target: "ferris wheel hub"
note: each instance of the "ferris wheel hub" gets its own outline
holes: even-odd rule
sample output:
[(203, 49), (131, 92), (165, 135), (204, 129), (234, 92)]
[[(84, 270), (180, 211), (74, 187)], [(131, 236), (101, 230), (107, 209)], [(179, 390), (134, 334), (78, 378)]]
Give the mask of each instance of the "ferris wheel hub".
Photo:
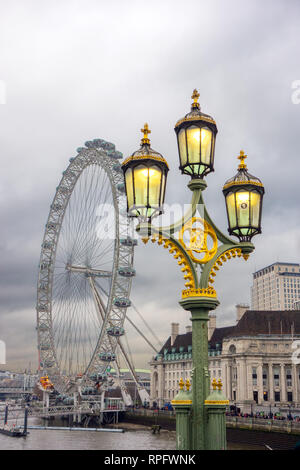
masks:
[(81, 266), (76, 266), (68, 264), (67, 264), (65, 268), (65, 269), (69, 271), (78, 273), (82, 273), (88, 276), (103, 277), (111, 277), (112, 275), (113, 274), (109, 271), (93, 269), (89, 267)]

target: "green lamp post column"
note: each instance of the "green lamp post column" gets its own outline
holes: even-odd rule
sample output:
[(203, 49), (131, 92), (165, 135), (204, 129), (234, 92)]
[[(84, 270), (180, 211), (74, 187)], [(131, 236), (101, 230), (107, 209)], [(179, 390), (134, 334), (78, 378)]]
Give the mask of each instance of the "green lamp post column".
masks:
[(180, 391), (174, 398), (171, 402), (176, 411), (176, 450), (190, 450), (191, 428), (191, 418), (192, 396), (191, 392), (189, 391), (190, 385), (189, 379), (186, 381), (186, 385), (187, 391), (184, 390), (184, 382), (182, 377), (179, 382)]
[[(194, 101), (190, 112), (176, 123), (175, 128), (178, 144), (181, 172), (192, 177), (188, 185), (193, 194), (190, 208), (184, 216), (173, 225), (165, 227), (152, 225), (150, 220), (163, 212), (168, 165), (163, 156), (151, 148), (148, 136), (150, 132), (147, 124), (142, 130), (144, 134), (140, 148), (122, 163), (126, 186), (128, 215), (140, 219), (136, 229), (144, 243), (153, 242), (168, 250), (177, 261), (185, 280), (185, 288), (182, 292), (181, 306), (191, 313), (193, 362), (192, 404), (174, 403), (177, 419), (177, 445), (179, 449), (200, 450), (212, 447), (223, 449), (226, 432), (224, 408), (212, 407), (207, 403), (209, 392), (208, 353), (208, 334), (207, 327), (210, 311), (220, 305), (213, 285), (214, 279), (221, 266), (229, 259), (243, 257), (246, 261), (255, 247), (251, 242), (252, 237), (261, 232), (261, 217), (264, 189), (260, 180), (248, 173), (244, 160), (246, 156), (242, 151), (238, 158), (241, 162), (236, 176), (226, 182), (223, 191), (226, 202), (229, 230), (229, 234), (239, 237), (238, 243), (220, 231), (210, 217), (204, 203), (202, 193), (208, 185), (203, 178), (214, 170), (214, 158), (217, 129), (214, 119), (210, 116), (201, 112), (198, 101), (199, 93), (195, 89), (192, 96)], [(191, 407), (191, 428), (186, 419)], [(176, 396), (177, 402), (182, 401), (179, 395), (186, 393), (182, 391)], [(216, 432), (220, 438), (216, 439)]]
[(193, 401), (192, 416), (192, 431), (190, 437), (190, 449), (205, 449), (205, 437), (206, 410), (204, 404), (206, 398), (209, 392), (208, 354), (208, 330), (209, 312), (217, 307), (219, 303), (217, 299), (209, 298), (189, 298), (179, 302), (184, 309), (191, 312), (192, 328), (192, 351), (193, 367), (192, 390)]
[(226, 450), (227, 446), (226, 433), (226, 407), (230, 402), (223, 395), (221, 390), (222, 388), (222, 382), (220, 378), (218, 382), (213, 378), (212, 384), (213, 390), (211, 394), (207, 397), (205, 401), (205, 405), (207, 416), (206, 448), (208, 450)]

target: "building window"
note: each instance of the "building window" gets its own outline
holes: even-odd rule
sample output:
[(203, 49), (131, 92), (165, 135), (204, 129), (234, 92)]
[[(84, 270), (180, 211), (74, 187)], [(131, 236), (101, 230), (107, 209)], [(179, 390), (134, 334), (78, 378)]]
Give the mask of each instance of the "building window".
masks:
[(253, 367), (252, 370), (252, 379), (253, 385), (257, 385), (257, 373), (256, 368)]
[(293, 396), (292, 392), (287, 392), (287, 400), (288, 402), (292, 402), (293, 400)]
[(291, 371), (292, 370), (288, 369), (287, 368), (286, 375), (287, 386), (290, 387), (292, 386), (292, 378)]
[(265, 370), (263, 370), (263, 386), (266, 386), (267, 384), (267, 371)]
[(253, 399), (257, 404), (258, 402), (258, 392), (257, 391), (253, 391)]
[(276, 391), (274, 394), (275, 403), (276, 402), (280, 402), (280, 392)]
[(279, 387), (279, 368), (277, 367), (275, 368), (274, 369), (274, 385), (275, 387)]
[(264, 401), (268, 401), (268, 392), (266, 391), (263, 392), (263, 397)]

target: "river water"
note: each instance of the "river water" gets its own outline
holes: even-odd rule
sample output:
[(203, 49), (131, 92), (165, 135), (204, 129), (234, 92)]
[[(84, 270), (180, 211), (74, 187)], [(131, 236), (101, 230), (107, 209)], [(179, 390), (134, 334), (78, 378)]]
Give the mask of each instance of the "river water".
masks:
[[(126, 430), (122, 433), (117, 432), (71, 431), (63, 428), (60, 430), (41, 430), (29, 429), (29, 435), (25, 438), (16, 438), (0, 434), (0, 449), (3, 450), (117, 450), (176, 450), (175, 431), (162, 430), (159, 434), (152, 434), (151, 428), (132, 424), (120, 423), (119, 427)], [(228, 443), (228, 450), (241, 449), (259, 449), (258, 446), (232, 444)], [(31, 418), (28, 425), (46, 425), (41, 420)], [(48, 426), (55, 426), (59, 425), (58, 419), (54, 422), (50, 421)]]

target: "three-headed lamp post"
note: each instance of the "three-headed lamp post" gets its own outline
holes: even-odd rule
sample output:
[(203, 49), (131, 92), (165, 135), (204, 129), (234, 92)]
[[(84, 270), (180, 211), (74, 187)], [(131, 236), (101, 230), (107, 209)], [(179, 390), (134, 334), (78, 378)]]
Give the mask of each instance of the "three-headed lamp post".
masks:
[(125, 179), (128, 215), (139, 219), (139, 223), (136, 229), (145, 244), (150, 240), (164, 247), (177, 261), (183, 273), (185, 284), (180, 303), (183, 308), (191, 313), (192, 327), (192, 392), (189, 383), (180, 382), (180, 391), (172, 402), (176, 410), (176, 426), (177, 448), (190, 450), (207, 449), (225, 449), (226, 445), (225, 409), (228, 401), (222, 394), (222, 382), (213, 381), (211, 390), (208, 368), (208, 328), (209, 312), (219, 305), (216, 292), (213, 286), (215, 276), (224, 262), (231, 258), (242, 257), (246, 260), (254, 249), (251, 239), (256, 234), (261, 233), (261, 217), (264, 188), (260, 180), (248, 173), (245, 162), (246, 156), (242, 150), (238, 157), (240, 161), (237, 174), (225, 183), (223, 191), (225, 197), (228, 221), (228, 233), (239, 238), (237, 242), (221, 232), (211, 219), (204, 204), (202, 193), (207, 185), (204, 177), (214, 170), (214, 160), (217, 129), (215, 120), (210, 116), (201, 112), (198, 100), (200, 94), (194, 89), (191, 111), (176, 123), (175, 128), (178, 144), (180, 168), (181, 172), (190, 176), (188, 186), (192, 193), (191, 207), (180, 221), (168, 227), (159, 227), (151, 224), (151, 220), (163, 212), (168, 169), (168, 164), (162, 155), (151, 148), (148, 136), (150, 132), (147, 123), (142, 130), (143, 134), (140, 148), (125, 160), (122, 165)]

